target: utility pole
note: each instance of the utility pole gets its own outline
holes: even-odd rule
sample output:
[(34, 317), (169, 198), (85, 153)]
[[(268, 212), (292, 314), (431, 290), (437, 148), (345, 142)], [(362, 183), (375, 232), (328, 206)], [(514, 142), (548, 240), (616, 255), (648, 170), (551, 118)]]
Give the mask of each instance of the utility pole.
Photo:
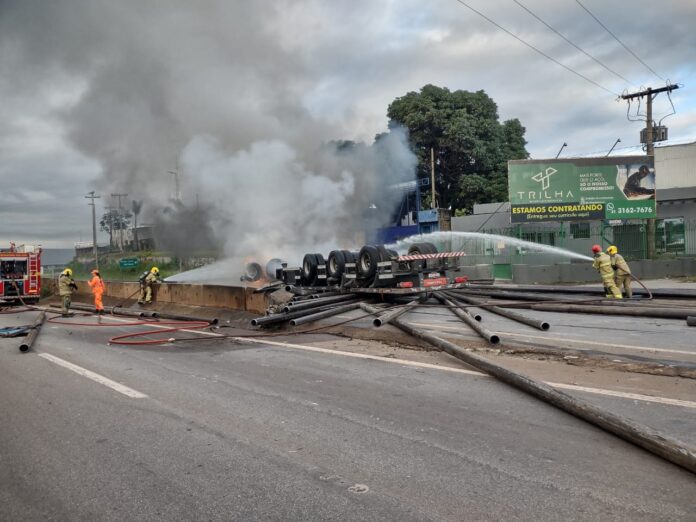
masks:
[(557, 159), (560, 155), (564, 148), (567, 147), (567, 143), (565, 142), (564, 142), (558, 152), (555, 158)]
[(431, 146), (431, 196), (432, 194), (431, 203), (431, 209), (435, 209), (439, 207), (437, 207), (436, 195), (435, 176), (434, 148)]
[(178, 168), (177, 170), (167, 171), (169, 174), (173, 175), (175, 184), (174, 200), (178, 202), (180, 199), (179, 178)]
[(122, 193), (118, 193), (116, 194), (111, 194), (112, 197), (118, 198), (118, 204), (119, 228), (119, 245), (120, 251), (123, 251), (123, 227), (120, 221), (123, 217), (121, 198), (124, 198), (128, 196), (128, 194)]
[(95, 202), (94, 200), (99, 198), (102, 196), (95, 195), (95, 191), (91, 191), (88, 195), (85, 196), (86, 199), (90, 199), (91, 201), (88, 205), (92, 206), (92, 214), (93, 236), (93, 252), (95, 260), (95, 267), (98, 271), (99, 268), (98, 255), (97, 239), (96, 232), (96, 217)]
[[(621, 99), (628, 100), (646, 97), (646, 151), (648, 156), (653, 158), (653, 166), (654, 164), (654, 155), (653, 114), (652, 102), (657, 95), (663, 92), (670, 92), (679, 88), (677, 84), (668, 84), (667, 86), (655, 89), (649, 88), (645, 90), (630, 94), (621, 95)], [(655, 231), (656, 223), (654, 217), (647, 220), (647, 258), (652, 259), (656, 258), (655, 243)], [(657, 209), (657, 202), (655, 198), (655, 205)]]

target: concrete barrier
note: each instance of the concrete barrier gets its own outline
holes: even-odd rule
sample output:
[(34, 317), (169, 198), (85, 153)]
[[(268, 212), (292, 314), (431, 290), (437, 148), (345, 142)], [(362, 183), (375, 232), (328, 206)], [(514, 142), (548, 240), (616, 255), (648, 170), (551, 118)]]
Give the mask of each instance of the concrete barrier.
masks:
[[(255, 294), (253, 288), (238, 286), (207, 285), (172, 283), (164, 283), (156, 286), (156, 301), (166, 303), (222, 308), (263, 314), (269, 305), (267, 294)], [(590, 261), (583, 263), (565, 263), (552, 265), (512, 264), (512, 281), (519, 284), (542, 284), (599, 282), (600, 278)], [(670, 259), (629, 261), (634, 276), (645, 280), (668, 277), (696, 276), (696, 258), (676, 258)], [(136, 282), (106, 281), (106, 296), (118, 299), (137, 299), (140, 285)], [(492, 264), (461, 265), (461, 273), (472, 279), (488, 279), (494, 277)], [(57, 293), (57, 279), (42, 278), (43, 292)], [(91, 300), (91, 290), (86, 281), (78, 281), (78, 294), (87, 300)]]
[[(234, 286), (163, 283), (155, 286), (155, 298), (157, 302), (165, 303), (222, 308), (233, 310), (247, 311), (255, 313), (264, 313), (268, 305), (266, 294), (255, 294), (253, 288)], [(139, 292), (139, 282), (105, 281), (105, 296), (117, 299), (137, 299)], [(89, 299), (92, 293), (87, 281), (77, 281), (78, 289), (76, 295)], [(56, 281), (45, 278), (42, 281), (42, 285), (56, 293), (57, 288)]]
[(583, 282), (598, 281), (598, 273), (596, 269), (592, 267), (592, 263), (588, 262), (586, 263), (570, 263), (557, 265), (559, 269), (559, 280), (562, 282), (582, 283)]
[[(560, 276), (559, 265), (512, 265), (513, 278), (513, 282), (520, 284), (534, 283), (545, 284), (551, 284), (560, 282)], [(522, 267), (527, 267), (524, 269), (520, 268)]]
[(488, 264), (479, 264), (471, 266), (465, 266), (463, 265), (459, 267), (461, 275), (468, 277), (470, 279), (489, 279), (493, 277), (493, 272), (492, 265)]

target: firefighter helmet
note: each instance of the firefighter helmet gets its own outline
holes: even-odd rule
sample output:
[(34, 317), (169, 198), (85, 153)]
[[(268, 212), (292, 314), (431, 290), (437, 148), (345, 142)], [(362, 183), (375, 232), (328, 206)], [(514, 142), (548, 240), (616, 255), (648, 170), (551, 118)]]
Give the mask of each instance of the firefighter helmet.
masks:
[(612, 245), (607, 248), (607, 253), (611, 255), (614, 255), (618, 253), (618, 250), (616, 246)]
[(592, 246), (592, 252), (597, 253), (602, 251), (602, 249), (600, 245), (596, 244)]
[(159, 274), (159, 269), (156, 267), (152, 267), (150, 271), (151, 273), (155, 274)]
[(66, 268), (62, 273), (62, 275), (66, 275), (67, 276), (72, 277), (73, 272), (72, 269), (68, 268)]

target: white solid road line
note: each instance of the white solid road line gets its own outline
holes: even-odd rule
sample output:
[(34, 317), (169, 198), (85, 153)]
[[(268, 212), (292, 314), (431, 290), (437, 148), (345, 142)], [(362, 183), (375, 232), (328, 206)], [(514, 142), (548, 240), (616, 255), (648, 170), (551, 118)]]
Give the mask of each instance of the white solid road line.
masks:
[(243, 342), (247, 342), (292, 348), (320, 353), (340, 355), (355, 358), (384, 361), (401, 365), (434, 369), (480, 376), (489, 376), (477, 371), (441, 366), (433, 364), (365, 354), (335, 350), (313, 346), (266, 340), (241, 337), (235, 337), (232, 339)]
[[(285, 347), (319, 353), (331, 354), (362, 359), (376, 360), (406, 366), (425, 368), (484, 377), (490, 376), (481, 372), (414, 361), (336, 350), (307, 345), (243, 337), (232, 337), (235, 341)], [(641, 401), (696, 409), (696, 402), (625, 392), (568, 384), (548, 382), (545, 383), (556, 388), (584, 392), (593, 394)], [(218, 337), (223, 335), (199, 330), (181, 330), (191, 333), (195, 333)], [(117, 321), (128, 322), (128, 320), (116, 318), (109, 316), (109, 318)], [(169, 327), (153, 324), (147, 326), (153, 326), (159, 328), (167, 328)], [(421, 326), (433, 326), (417, 323), (410, 323)], [(39, 354), (43, 356), (48, 354)]]
[(689, 408), (696, 409), (696, 402), (661, 397), (647, 396), (647, 395), (601, 389), (561, 383), (545, 382), (555, 388), (571, 390), (616, 397), (643, 401), (669, 405), (679, 406)]
[[(432, 364), (386, 357), (335, 350), (313, 346), (282, 342), (240, 337), (233, 338), (241, 342), (247, 342), (292, 348), (307, 351), (345, 356), (354, 358), (375, 360), (408, 366), (426, 368), (450, 372), (460, 373), (485, 377), (490, 377), (489, 375), (481, 372)], [(621, 398), (696, 409), (696, 402), (624, 392), (612, 390), (568, 384), (543, 381), (547, 384), (555, 388), (571, 390), (594, 394)]]
[(47, 353), (39, 353), (38, 356), (53, 363), (70, 370), (82, 376), (92, 380), (128, 397), (138, 399), (147, 398), (147, 395), (91, 371), (79, 366)]
[[(688, 351), (630, 345), (601, 342), (584, 340), (567, 338), (562, 338), (546, 336), (539, 336), (501, 331), (495, 331), (500, 335), (506, 335), (525, 338), (552, 341), (556, 341), (566, 343), (573, 343), (600, 346), (604, 346), (642, 351), (659, 352), (692, 355), (696, 355), (695, 351)], [(469, 333), (465, 328), (459, 327), (448, 326), (437, 323), (417, 323), (413, 322), (412, 325), (424, 327), (430, 330), (439, 330), (437, 329), (458, 331), (466, 334)]]

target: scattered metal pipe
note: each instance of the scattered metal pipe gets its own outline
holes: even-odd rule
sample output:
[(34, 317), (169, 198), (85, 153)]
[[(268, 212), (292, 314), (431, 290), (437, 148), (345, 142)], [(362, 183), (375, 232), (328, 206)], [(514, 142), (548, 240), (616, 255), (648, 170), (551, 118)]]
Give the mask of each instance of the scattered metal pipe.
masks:
[(324, 306), (324, 305), (359, 299), (359, 296), (352, 294), (343, 294), (343, 295), (325, 298), (312, 299), (294, 304), (291, 302), (287, 303), (283, 308), (283, 312), (291, 312)]
[[(155, 312), (148, 312), (128, 309), (121, 307), (114, 307), (110, 309), (110, 313), (127, 316), (144, 318), (149, 317), (154, 317)], [(94, 307), (85, 306), (84, 310), (93, 311)], [(83, 309), (82, 307), (78, 309)]]
[(511, 292), (499, 290), (484, 290), (464, 288), (466, 289), (453, 290), (449, 291), (450, 293), (470, 295), (504, 299), (526, 301), (549, 301), (568, 300), (561, 297), (548, 296), (540, 294), (519, 292)]
[[(219, 322), (218, 318), (211, 318), (213, 319), (199, 317), (174, 314), (170, 314), (165, 312), (133, 310), (119, 307), (113, 307), (110, 312), (116, 315), (121, 315), (129, 317), (150, 318), (157, 318), (182, 321), (198, 321), (207, 322), (213, 325), (217, 324)], [(94, 313), (94, 306), (80, 303), (73, 303), (70, 307), (77, 310), (90, 312)], [(52, 304), (51, 306), (55, 308), (60, 308), (60, 305)]]
[(518, 313), (510, 311), (494, 305), (486, 304), (484, 300), (474, 298), (460, 294), (456, 294), (453, 292), (445, 292), (445, 294), (455, 299), (471, 304), (477, 305), (493, 313), (547, 332), (550, 328), (550, 324), (545, 321), (533, 319)]
[(461, 307), (443, 295), (437, 292), (433, 294), (440, 302), (450, 307), (451, 311), (470, 326), (475, 331), (482, 337), (487, 340), (491, 344), (498, 344), (500, 340), (499, 336), (491, 332), (480, 324), (466, 309)]
[(42, 326), (46, 318), (46, 312), (42, 310), (33, 323), (31, 327), (29, 334), (25, 337), (23, 342), (19, 346), (19, 351), (24, 353), (30, 350), (39, 334)]
[[(425, 341), (459, 359), (465, 363), (566, 412), (601, 428), (660, 457), (696, 474), (696, 449), (690, 447), (678, 440), (627, 419), (603, 410), (587, 402), (559, 391), (544, 383), (509, 370), (465, 350), (451, 342), (419, 329), (397, 318), (391, 322), (410, 335)], [(364, 304), (360, 307), (370, 313), (379, 313), (379, 309)]]
[(158, 312), (152, 317), (156, 317), (161, 319), (181, 321), (196, 321), (207, 322), (212, 325), (218, 324), (219, 320), (218, 318), (207, 318), (192, 316), (174, 314), (163, 312)]
[(688, 316), (686, 319), (687, 325), (690, 326), (696, 326), (696, 316)]
[(340, 305), (345, 304), (346, 303), (332, 303), (320, 307), (298, 310), (293, 310), (289, 312), (282, 312), (252, 319), (250, 324), (253, 326), (263, 326), (285, 322), (293, 319), (302, 317), (335, 308)]
[(596, 314), (624, 316), (644, 317), (674, 319), (685, 319), (690, 316), (696, 316), (696, 309), (687, 309), (648, 307), (601, 305), (561, 304), (534, 303), (508, 304), (501, 303), (500, 306), (506, 308), (527, 308), (541, 311)]
[(373, 321), (373, 325), (376, 327), (380, 327), (407, 312), (411, 311), (415, 308), (422, 303), (422, 299), (418, 299), (412, 301), (407, 304), (402, 306), (392, 307), (377, 317)]
[(327, 291), (327, 292), (311, 294), (309, 297), (311, 299), (318, 299), (327, 297), (331, 297), (341, 295), (345, 295), (344, 293), (336, 291)]
[[(72, 309), (94, 313), (95, 313), (95, 308), (93, 305), (89, 305), (80, 303), (71, 303), (71, 309)], [(59, 304), (51, 304), (50, 307), (53, 308), (57, 309), (61, 309), (61, 305)]]
[(360, 307), (360, 302), (356, 302), (334, 307), (324, 311), (311, 314), (289, 320), (292, 326), (296, 326), (340, 314), (341, 313), (351, 311)]
[[(471, 289), (492, 289), (516, 292), (521, 291), (574, 294), (589, 294), (593, 295), (598, 294), (604, 295), (604, 289), (600, 286), (596, 287), (592, 286), (546, 285), (509, 285), (505, 284), (481, 285), (471, 284)], [(692, 289), (669, 288), (653, 289), (633, 288), (633, 295), (639, 295), (652, 296), (658, 298), (696, 298), (696, 290)]]

